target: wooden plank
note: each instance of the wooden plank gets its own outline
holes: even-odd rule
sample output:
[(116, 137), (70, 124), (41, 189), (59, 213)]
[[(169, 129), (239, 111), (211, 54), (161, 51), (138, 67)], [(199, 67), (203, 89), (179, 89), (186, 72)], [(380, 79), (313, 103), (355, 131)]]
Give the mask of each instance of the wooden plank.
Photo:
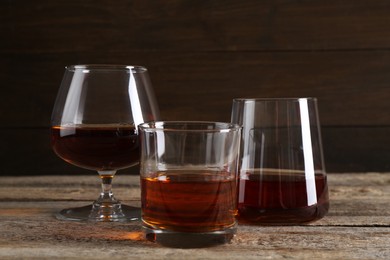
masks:
[[(390, 174), (384, 173), (349, 174), (328, 174), (328, 179), (331, 207), (327, 216), (323, 219), (314, 223), (314, 225), (325, 226), (343, 226), (360, 225), (390, 226), (390, 210), (388, 206), (390, 202)], [(53, 209), (59, 210), (63, 207), (87, 205), (98, 197), (100, 185), (98, 176), (33, 176), (31, 177), (0, 177), (3, 187), (0, 191), (1, 210), (0, 216), (9, 217), (16, 217), (20, 214), (26, 214), (18, 205), (22, 202), (26, 208), (37, 208), (37, 215), (42, 212), (54, 214)], [(114, 192), (117, 198), (133, 206), (139, 206), (140, 195), (139, 176), (130, 176), (118, 174), (114, 181)], [(16, 210), (18, 207), (23, 211)], [(64, 201), (71, 201), (65, 204)]]
[[(323, 146), (326, 168), (328, 172), (347, 172), (355, 171), (359, 172), (376, 171), (382, 172), (390, 170), (390, 152), (388, 149), (390, 142), (390, 127), (323, 127), (322, 132)], [(12, 128), (0, 129), (0, 135), (7, 137), (0, 140), (0, 159), (2, 167), (0, 169), (0, 175), (7, 175), (11, 176), (20, 175), (65, 175), (76, 176), (84, 174), (88, 175), (95, 176), (94, 172), (89, 170), (85, 170), (69, 164), (57, 157), (51, 148), (48, 128)], [(137, 175), (139, 171), (138, 165), (134, 167), (118, 171), (118, 175)]]
[[(289, 231), (289, 227), (278, 231), (287, 233), (287, 234), (271, 232), (266, 228), (259, 229), (256, 236), (249, 237), (244, 233), (238, 234), (235, 239), (241, 243), (233, 242), (227, 245), (204, 249), (181, 249), (163, 248), (139, 239), (140, 235), (139, 229), (134, 230), (133, 226), (124, 230), (118, 230), (106, 228), (97, 229), (96, 226), (65, 225), (69, 228), (73, 228), (76, 232), (65, 232), (61, 229), (55, 233), (49, 232), (46, 239), (40, 242), (31, 241), (41, 239), (41, 236), (30, 235), (17, 245), (13, 245), (7, 240), (0, 249), (0, 256), (4, 259), (8, 257), (52, 259), (57, 256), (61, 256), (61, 259), (73, 258), (82, 259), (125, 259), (130, 255), (135, 259), (230, 259), (257, 259), (261, 258), (274, 259), (290, 258), (295, 259), (306, 259), (310, 257), (318, 259), (333, 259), (337, 258), (344, 259), (385, 259), (390, 256), (386, 245), (389, 241), (386, 229), (369, 229), (359, 232), (337, 228), (324, 230), (315, 227), (311, 232), (303, 231)], [(24, 225), (30, 234), (36, 227), (29, 225)], [(37, 228), (48, 233), (47, 229)]]
[(390, 144), (390, 127), (322, 127), (322, 134), (323, 146), (326, 168), (330, 172), (347, 172), (354, 171), (363, 172), (382, 171), (382, 172), (390, 170), (390, 151), (388, 148)]
[[(33, 1), (0, 1), (0, 52), (2, 59), (0, 66), (0, 80), (3, 91), (0, 97), (0, 132), (6, 136), (0, 143), (1, 174), (39, 174), (87, 172), (65, 164), (52, 153), (44, 135), (34, 128), (48, 128), (52, 108), (65, 65), (73, 63), (116, 63), (139, 64), (147, 66), (150, 70), (163, 118), (169, 120), (200, 120), (229, 121), (232, 97), (245, 97), (317, 96), (319, 100), (320, 118), (325, 129), (323, 133), (325, 157), (329, 171), (381, 171), (390, 170), (387, 133), (390, 120), (386, 112), (390, 110), (388, 83), (390, 79), (389, 46), (390, 32), (388, 11), (390, 3), (384, 0), (374, 1), (362, 0), (350, 1), (276, 1), (271, 3), (252, 0), (243, 2), (231, 1), (217, 2), (168, 0), (163, 3), (143, 1), (116, 1), (115, 5), (108, 1)], [(374, 126), (379, 128), (365, 130), (363, 126)]]
[[(2, 200), (11, 200), (6, 196), (0, 200), (1, 209), (0, 214), (0, 219), (4, 220), (9, 219), (19, 219), (24, 217), (35, 218), (48, 218), (52, 217), (62, 209), (74, 207), (82, 207), (91, 204), (97, 197), (98, 193), (97, 188), (94, 192), (88, 191), (87, 196), (82, 193), (86, 189), (79, 188), (79, 195), (74, 192), (71, 195), (75, 197), (66, 201), (58, 200), (70, 189), (50, 190), (48, 189), (40, 191), (39, 194), (46, 192), (46, 196), (51, 195), (45, 202), (34, 200), (34, 198), (23, 200), (14, 199), (10, 203)], [(343, 202), (336, 202), (333, 198), (330, 211), (323, 219), (308, 225), (313, 226), (353, 227), (389, 227), (389, 212), (384, 212), (380, 210), (387, 208), (389, 201), (378, 203), (374, 200), (359, 205), (355, 202), (352, 210), (342, 210), (342, 208), (348, 209), (351, 205)], [(120, 199), (123, 204), (135, 207), (140, 207), (139, 195), (136, 195), (134, 191), (125, 191), (123, 188), (119, 189), (115, 187), (114, 192), (117, 199)], [(27, 189), (23, 191), (34, 193), (35, 191), (31, 189)], [(354, 212), (359, 212), (363, 207), (365, 212), (358, 214)], [(376, 209), (372, 210), (372, 204), (374, 204)], [(127, 198), (138, 198), (136, 199), (129, 199)], [(13, 190), (9, 192), (15, 192)], [(359, 206), (360, 208), (356, 210)]]
[(289, 1), (285, 0), (271, 1), (238, 1), (231, 0), (220, 2), (171, 0), (162, 2), (154, 1), (116, 1), (114, 5), (109, 0), (91, 1), (38, 1), (18, 0), (18, 1), (0, 1), (0, 31), (3, 36), (0, 52), (78, 52), (91, 51), (98, 52), (109, 49), (116, 49), (192, 51), (196, 49), (201, 50), (233, 51), (242, 50), (291, 50), (362, 49), (389, 48), (390, 31), (389, 24), (390, 2), (383, 0), (374, 1), (366, 0), (344, 1), (333, 0), (329, 1)]
[(295, 259), (336, 259), (385, 259), (390, 256), (390, 252), (387, 246), (390, 241), (390, 237), (387, 228), (315, 227), (264, 227), (240, 226), (239, 231), (231, 243), (221, 246), (208, 248), (186, 249), (164, 248), (146, 241), (142, 238), (142, 231), (138, 223), (129, 224), (105, 223), (92, 224), (69, 222), (61, 222), (48, 218), (34, 218), (30, 220), (3, 220), (0, 224), (2, 232), (0, 236), (0, 258), (5, 259), (29, 258), (52, 259), (58, 256), (62, 259), (70, 258), (85, 259), (126, 259), (130, 256), (135, 259), (257, 259), (261, 258), (274, 259), (290, 258)]
[[(389, 259), (390, 229), (388, 204), (390, 197), (390, 174), (386, 173), (381, 174), (377, 173), (355, 174), (328, 174), (331, 194), (331, 203), (334, 203), (328, 216), (321, 220), (308, 225), (267, 227), (239, 225), (237, 234), (229, 244), (207, 248), (185, 249), (164, 247), (145, 241), (140, 222), (122, 223), (85, 223), (58, 221), (52, 215), (60, 209), (85, 202), (65, 199), (68, 195), (64, 194), (64, 200), (50, 201), (41, 196), (41, 201), (31, 200), (24, 201), (18, 200), (33, 186), (38, 193), (51, 186), (54, 190), (46, 192), (46, 198), (50, 198), (54, 192), (61, 192), (70, 187), (90, 189), (95, 179), (91, 176), (66, 177), (62, 176), (12, 177), (0, 177), (2, 184), (6, 187), (12, 187), (14, 192), (4, 193), (0, 189), (0, 259), (21, 259), (28, 258), (51, 259), (55, 258), (68, 259), (72, 258), (83, 259), (121, 259), (131, 257), (137, 259), (221, 259), (257, 259), (261, 258), (274, 259), (314, 259)], [(138, 176), (118, 176), (116, 181), (120, 189), (139, 189)], [(378, 208), (375, 213), (367, 214), (366, 208), (370, 203), (384, 206), (382, 211)], [(360, 208), (356, 212), (350, 209), (350, 205)], [(338, 216), (331, 213), (343, 208)]]
[[(379, 190), (383, 189), (386, 193), (390, 192), (390, 173), (386, 172), (382, 173), (369, 172), (367, 173), (350, 173), (342, 174), (328, 173), (328, 185), (337, 192), (338, 199), (344, 199), (348, 194), (348, 199), (355, 196), (361, 192), (365, 195), (370, 195), (367, 191), (370, 191), (371, 188)], [(60, 188), (57, 186), (68, 187), (72, 187), (76, 186), (79, 188), (82, 186), (88, 188), (95, 187), (95, 185), (99, 183), (98, 178), (92, 175), (62, 176), (56, 175), (54, 176), (4, 176), (0, 177), (1, 182), (4, 186), (24, 189), (28, 187), (34, 188), (55, 187)], [(115, 178), (116, 185), (129, 188), (139, 188), (139, 176), (133, 176), (117, 175)], [(31, 195), (29, 194), (19, 194), (13, 193), (8, 195), (13, 197)], [(349, 189), (346, 193), (342, 193), (338, 188)], [(384, 194), (381, 194), (385, 200), (390, 198), (385, 196)], [(5, 193), (1, 193), (0, 198), (7, 194)], [(375, 196), (375, 192), (371, 194)]]
[[(0, 159), (2, 166), (0, 169), (0, 176), (5, 175), (13, 176), (18, 175), (52, 175), (56, 174), (81, 175), (83, 174), (95, 176), (97, 174), (93, 171), (84, 169), (71, 165), (60, 158), (55, 154), (51, 147), (50, 140), (50, 133), (49, 128), (8, 128), (4, 129), (0, 128), (0, 135), (8, 136), (0, 140)], [(138, 166), (133, 167), (117, 171), (121, 174), (138, 174), (139, 170)]]
[[(13, 54), (3, 55), (3, 64), (0, 70), (0, 80), (7, 89), (0, 98), (0, 127), (48, 127), (55, 97), (61, 81), (64, 66), (68, 63), (90, 62), (95, 63), (138, 63), (148, 67), (160, 107), (163, 119), (172, 120), (202, 120), (229, 121), (232, 99), (239, 97), (293, 97), (314, 96), (318, 97), (321, 123), (325, 126), (377, 126), (390, 125), (390, 118), (387, 113), (390, 109), (390, 93), (387, 86), (390, 81), (390, 51), (330, 52), (305, 52), (283, 53), (241, 52), (227, 53), (215, 52), (211, 53), (195, 52), (188, 53), (162, 52), (141, 53), (124, 51), (112, 53), (75, 53), (75, 55), (53, 53), (33, 54)], [(25, 66), (18, 66), (19, 62)]]

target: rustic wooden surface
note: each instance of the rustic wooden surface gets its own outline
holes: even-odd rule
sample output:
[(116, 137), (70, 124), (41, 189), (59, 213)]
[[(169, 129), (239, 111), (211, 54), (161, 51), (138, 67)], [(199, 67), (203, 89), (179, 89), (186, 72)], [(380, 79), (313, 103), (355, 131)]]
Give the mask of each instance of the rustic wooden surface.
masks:
[[(390, 173), (378, 173), (356, 174), (347, 173), (345, 174), (328, 174), (329, 180), (331, 207), (329, 214), (323, 219), (309, 225), (266, 227), (240, 225), (236, 236), (229, 244), (207, 248), (187, 249), (167, 248), (144, 240), (139, 221), (127, 224), (115, 223), (99, 223), (95, 224), (60, 221), (55, 219), (53, 215), (62, 208), (85, 205), (97, 196), (99, 181), (97, 176), (47, 176), (25, 177), (0, 177), (1, 184), (0, 193), (0, 259), (157, 259), (340, 259), (390, 259)], [(118, 174), (114, 187), (116, 195), (129, 205), (139, 206), (139, 177)]]
[(82, 1), (72, 0), (5, 0), (0, 2), (0, 88), (0, 135), (7, 137), (0, 140), (1, 175), (23, 174), (69, 174), (75, 170), (55, 158), (48, 143), (47, 130), (55, 97), (66, 65), (85, 63), (115, 63), (144, 65), (149, 69), (163, 118), (167, 120), (205, 120), (230, 121), (231, 99), (237, 97), (257, 97), (316, 96), (319, 100), (320, 119), (323, 127), (324, 149), (328, 170), (332, 172), (375, 171), (390, 171), (390, 131), (390, 92), (388, 86), (390, 79), (390, 2), (385, 0), (350, 0), (307, 1), (289, 0), (266, 1), (248, 0), (244, 1), (170, 0), (161, 1), (125, 0), (86, 0)]

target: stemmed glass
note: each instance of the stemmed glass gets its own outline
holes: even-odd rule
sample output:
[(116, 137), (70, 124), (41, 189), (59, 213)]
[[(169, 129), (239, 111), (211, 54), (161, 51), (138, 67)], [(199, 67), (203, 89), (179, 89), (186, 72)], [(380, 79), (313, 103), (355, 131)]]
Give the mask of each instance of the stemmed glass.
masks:
[(121, 204), (114, 196), (112, 190), (112, 181), (116, 171), (122, 169), (136, 165), (139, 161), (139, 145), (137, 125), (142, 123), (159, 119), (159, 111), (146, 67), (136, 66), (114, 65), (73, 65), (66, 68), (53, 110), (51, 122), (51, 141), (53, 149), (58, 156), (69, 163), (79, 167), (97, 171), (102, 181), (102, 190), (100, 196), (93, 204), (84, 207), (65, 209), (61, 211), (56, 215), (58, 219), (80, 221), (84, 220), (95, 221), (126, 221), (138, 219), (139, 212), (136, 208)]

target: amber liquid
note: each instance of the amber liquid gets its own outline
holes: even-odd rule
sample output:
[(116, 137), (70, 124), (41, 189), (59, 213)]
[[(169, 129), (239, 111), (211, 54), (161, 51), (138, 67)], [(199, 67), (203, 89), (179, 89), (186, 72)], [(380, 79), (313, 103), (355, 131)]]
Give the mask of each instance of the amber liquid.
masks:
[(180, 232), (211, 232), (224, 229), (235, 225), (236, 205), (236, 182), (234, 177), (227, 173), (221, 172), (206, 172), (191, 170), (185, 171), (176, 171), (160, 172), (149, 178), (141, 178), (141, 187), (142, 219), (147, 226), (154, 228)]
[(57, 155), (70, 163), (83, 168), (101, 171), (117, 170), (135, 165), (139, 160), (139, 141), (134, 126), (128, 125), (113, 125), (83, 125), (55, 126), (51, 128), (51, 140), (52, 146)]
[[(238, 211), (238, 219), (240, 223), (253, 224), (293, 224), (311, 222), (319, 219), (325, 216), (328, 211), (329, 206), (328, 191), (326, 175), (322, 173), (315, 174), (315, 179), (307, 182), (304, 172), (292, 171), (287, 171), (278, 174), (274, 171), (262, 172), (253, 172), (247, 173), (246, 178), (239, 180)], [(315, 200), (313, 204), (313, 197)]]

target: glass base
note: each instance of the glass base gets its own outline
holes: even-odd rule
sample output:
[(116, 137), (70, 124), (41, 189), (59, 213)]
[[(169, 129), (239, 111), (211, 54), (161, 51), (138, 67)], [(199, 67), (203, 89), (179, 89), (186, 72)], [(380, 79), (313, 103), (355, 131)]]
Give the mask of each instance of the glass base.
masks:
[(247, 225), (280, 226), (307, 224), (318, 220), (324, 217), (327, 213), (329, 209), (329, 202), (325, 201), (310, 206), (304, 207), (290, 208), (268, 209), (257, 207), (252, 207), (239, 205), (239, 213), (237, 218), (239, 223)]
[(146, 239), (164, 246), (176, 248), (196, 248), (209, 247), (217, 245), (224, 244), (230, 242), (236, 233), (237, 229), (236, 225), (223, 230), (208, 232), (195, 233), (170, 231), (168, 230), (155, 229), (151, 227), (145, 225), (143, 227), (145, 234)]
[(82, 207), (65, 209), (56, 214), (56, 218), (60, 220), (75, 221), (80, 221), (103, 222), (127, 222), (139, 220), (141, 216), (140, 208), (133, 207), (125, 205), (118, 204), (106, 206), (98, 205), (92, 204), (94, 205), (90, 205)]

